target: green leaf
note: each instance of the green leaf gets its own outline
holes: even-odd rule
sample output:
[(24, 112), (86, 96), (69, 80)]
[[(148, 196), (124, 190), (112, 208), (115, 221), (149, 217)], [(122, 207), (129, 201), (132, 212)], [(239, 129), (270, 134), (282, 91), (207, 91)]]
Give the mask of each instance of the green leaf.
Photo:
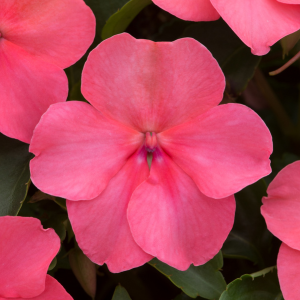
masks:
[(56, 267), (57, 263), (57, 257), (54, 257), (54, 258), (50, 264), (49, 269), (48, 267), (48, 271), (50, 271), (54, 269)]
[(226, 287), (226, 283), (222, 275), (219, 271), (223, 265), (223, 257), (220, 251), (214, 258), (205, 264), (201, 266), (196, 267), (191, 265), (188, 270), (184, 271), (180, 271), (165, 264), (161, 262), (155, 258), (148, 263), (166, 276), (178, 287), (185, 293), (189, 296), (193, 298), (199, 296), (203, 297), (207, 299), (215, 299), (219, 297)]
[(68, 219), (66, 210), (61, 207), (52, 200), (44, 200), (33, 203), (26, 202), (20, 211), (20, 216), (30, 217), (34, 217), (40, 219), (42, 224), (44, 228), (53, 228), (63, 242), (66, 236), (66, 229), (65, 224), (67, 219)]
[(112, 300), (131, 300), (131, 299), (128, 293), (125, 288), (124, 288), (121, 286), (117, 286), (113, 295), (113, 296)]
[(276, 269), (275, 267), (272, 267), (250, 275), (244, 275), (240, 278), (235, 280), (228, 285), (226, 291), (224, 291), (219, 300), (256, 300), (260, 299), (267, 300), (283, 300), (282, 294), (280, 290)]
[(237, 205), (235, 221), (233, 228), (222, 248), (223, 254), (226, 257), (244, 258), (259, 264), (260, 267), (265, 267), (265, 260), (269, 255), (269, 251), (271, 246), (272, 235), (267, 229), (265, 221), (260, 212), (261, 202), (262, 197), (266, 195), (266, 185), (263, 179), (247, 187), (235, 195)]
[(69, 100), (75, 100), (80, 101), (87, 102), (85, 98), (83, 96), (81, 92), (81, 81), (78, 81), (72, 88), (70, 91), (69, 96)]
[(42, 220), (43, 227), (46, 228), (53, 228), (62, 241), (66, 238), (66, 229), (64, 223), (67, 219), (67, 217), (65, 213), (56, 213), (58, 214), (52, 213), (54, 214), (49, 214), (49, 218), (45, 220)]
[(90, 261), (90, 259), (84, 254), (80, 248), (77, 247), (71, 251), (69, 255), (69, 262), (74, 274), (82, 287), (88, 295), (92, 297), (93, 300), (95, 298), (96, 290), (97, 279), (96, 278), (96, 268), (94, 263)]
[[(174, 300), (191, 300), (192, 298), (187, 295), (183, 293), (179, 294)], [(196, 300), (200, 300), (205, 299), (201, 297), (197, 297)]]
[(30, 179), (29, 162), (33, 155), (28, 152), (29, 145), (14, 139), (12, 139), (0, 134), (0, 216), (11, 215), (17, 215), (27, 194)]
[(70, 222), (69, 219), (66, 221), (66, 229), (68, 236), (68, 242), (70, 242), (75, 236), (75, 235)]
[(182, 36), (195, 38), (210, 50), (220, 65), (223, 71), (233, 93), (237, 95), (241, 93), (246, 87), (250, 79), (252, 78), (261, 58), (258, 56), (252, 55), (250, 50), (236, 35), (223, 20), (221, 20), (214, 22), (202, 22), (196, 23), (186, 28)]
[(295, 32), (289, 35), (288, 35), (281, 39), (281, 42), (280, 40), (283, 50), (283, 58), (287, 55), (289, 54), (290, 50), (294, 49), (293, 48), (297, 43), (300, 39), (300, 30), (299, 30)]
[(66, 210), (67, 210), (66, 205), (66, 199), (61, 198), (57, 197), (55, 197), (54, 202), (60, 206), (62, 208)]
[(148, 5), (152, 3), (152, 1), (150, 0), (131, 0), (123, 6), (120, 11), (117, 12), (113, 15), (110, 18), (107, 22), (102, 31), (102, 38), (103, 40), (108, 38), (116, 34), (118, 34), (124, 32), (128, 26), (132, 21), (138, 14), (138, 13)]
[(129, 0), (85, 0), (86, 4), (92, 9), (96, 17), (97, 26), (97, 30), (98, 34), (101, 34), (102, 29), (105, 24), (111, 16), (121, 9), (128, 1)]
[[(69, 261), (68, 253), (65, 248), (64, 244), (62, 244), (60, 250), (54, 260), (56, 261), (56, 263), (53, 269), (47, 271), (50, 273), (48, 274), (54, 277), (55, 274), (58, 269), (72, 270), (71, 269)], [(53, 262), (52, 260), (52, 262), (51, 265)]]

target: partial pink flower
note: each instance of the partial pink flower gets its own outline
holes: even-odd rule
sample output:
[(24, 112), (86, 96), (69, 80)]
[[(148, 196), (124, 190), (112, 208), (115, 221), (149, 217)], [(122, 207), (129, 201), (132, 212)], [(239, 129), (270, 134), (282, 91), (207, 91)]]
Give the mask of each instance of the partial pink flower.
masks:
[(211, 21), (216, 20), (220, 18), (219, 14), (213, 6), (210, 0), (186, 0), (188, 1), (182, 0), (152, 0), (155, 4), (165, 10), (181, 19), (189, 21)]
[(212, 21), (217, 19), (219, 14), (225, 21), (246, 45), (251, 48), (253, 54), (258, 55), (263, 55), (269, 52), (271, 46), (282, 38), (300, 29), (300, 0), (245, 0), (241, 1), (233, 0), (152, 0), (156, 5), (182, 19), (192, 21)]
[(34, 129), (41, 116), (51, 104), (66, 101), (68, 93), (68, 81), (63, 69), (75, 63), (86, 51), (93, 41), (95, 34), (95, 18), (89, 7), (81, 0), (5, 0), (0, 2), (0, 63), (1, 67), (0, 78), (0, 131), (10, 137), (29, 143)]
[(1, 267), (0, 276), (0, 300), (11, 299), (23, 299), (48, 300), (54, 299), (63, 300), (72, 300), (72, 298), (56, 280), (47, 274), (47, 271), (51, 262), (59, 250), (60, 246), (60, 240), (53, 229), (44, 230), (39, 220), (34, 218), (16, 217), (5, 216), (7, 217), (0, 217), (0, 263)]
[(267, 191), (268, 197), (263, 197), (263, 204), (261, 211), (266, 221), (269, 230), (283, 242), (279, 252), (277, 264), (279, 280), (284, 298), (287, 300), (291, 300), (298, 299), (299, 290), (298, 285), (300, 278), (300, 240), (299, 242), (300, 231), (300, 160), (289, 165), (279, 172), (275, 178), (270, 184)]
[(67, 198), (67, 208), (77, 241), (82, 250), (94, 263), (101, 264), (106, 263), (112, 272), (119, 272), (142, 265), (154, 256), (179, 270), (186, 270), (191, 263), (198, 265), (203, 264), (217, 254), (233, 225), (235, 204), (232, 194), (270, 173), (269, 156), (272, 151), (272, 142), (270, 132), (258, 115), (244, 105), (232, 104), (219, 106), (225, 86), (225, 78), (217, 62), (203, 45), (190, 38), (181, 39), (171, 43), (156, 43), (146, 40), (137, 40), (125, 33), (106, 40), (91, 52), (84, 68), (82, 80), (82, 93), (92, 105), (75, 101), (52, 105), (43, 116), (34, 133), (30, 149), (36, 156), (31, 162), (31, 173), (34, 184), (46, 193)]

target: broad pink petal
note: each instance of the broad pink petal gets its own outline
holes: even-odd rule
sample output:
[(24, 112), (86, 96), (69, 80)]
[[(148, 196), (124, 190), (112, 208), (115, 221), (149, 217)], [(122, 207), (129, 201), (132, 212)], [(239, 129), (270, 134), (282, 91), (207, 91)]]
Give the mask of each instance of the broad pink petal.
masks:
[(131, 269), (142, 265), (153, 257), (147, 254), (137, 245), (132, 236), (127, 219), (127, 206), (132, 194), (136, 187), (148, 177), (149, 173), (145, 150), (138, 150), (138, 152), (132, 156), (114, 178), (112, 178), (107, 187), (98, 197), (90, 201), (67, 201), (68, 214), (78, 243), (83, 252), (95, 263), (101, 265), (106, 263), (111, 272), (119, 272)]
[[(73, 300), (73, 299), (57, 281), (52, 277), (48, 275), (46, 277), (45, 286), (45, 290), (39, 295), (35, 297), (27, 298), (29, 300), (31, 299), (34, 300)], [(8, 298), (11, 300), (24, 300), (24, 298)], [(0, 300), (9, 300), (6, 298), (2, 298), (0, 295)]]
[(156, 257), (160, 260), (180, 270), (186, 270), (192, 262), (195, 265), (200, 265), (205, 263), (216, 255), (221, 248), (233, 225), (235, 209), (234, 195), (224, 199), (215, 200), (207, 197), (201, 193), (191, 178), (176, 165), (164, 152), (157, 148), (154, 153), (150, 173), (150, 177), (135, 190), (129, 203), (128, 210), (128, 218), (130, 227), (135, 241), (148, 253)]
[(81, 0), (1, 0), (0, 20), (1, 19), (0, 31), (3, 37), (9, 41), (21, 47), (31, 54), (38, 56), (45, 61), (55, 64), (62, 68), (66, 68), (76, 62), (87, 50), (92, 43), (95, 35), (95, 18), (89, 7)]
[(283, 294), (285, 300), (295, 300), (299, 299), (299, 292), (300, 270), (300, 251), (291, 248), (283, 243), (280, 248), (277, 261), (278, 274), (281, 290)]
[(178, 165), (194, 180), (201, 192), (209, 197), (216, 198), (223, 198), (233, 194), (250, 184), (267, 175), (271, 172), (269, 157), (272, 152), (272, 137), (267, 127), (258, 115), (246, 106), (235, 104), (226, 104), (214, 108), (190, 122), (175, 127), (158, 135), (158, 139), (161, 146), (170, 156), (174, 161)]
[(220, 16), (212, 5), (210, 0), (152, 0), (156, 5), (179, 18), (190, 21), (210, 21), (217, 20)]
[(251, 48), (253, 54), (258, 55), (263, 55), (269, 52), (270, 46), (285, 36), (294, 32), (300, 29), (300, 6), (297, 6), (281, 3), (275, 0), (245, 0), (241, 1), (233, 0), (211, 0), (212, 4), (226, 22), (245, 44)]
[(37, 155), (30, 163), (32, 181), (42, 191), (49, 194), (66, 198), (70, 200), (89, 200), (98, 196), (105, 188), (110, 180), (123, 166), (127, 160), (139, 147), (143, 142), (144, 135), (121, 124), (106, 118), (89, 104), (77, 101), (69, 102), (52, 105), (42, 118), (34, 132), (29, 151)]
[(0, 131), (10, 137), (18, 139), (29, 144), (33, 131), (43, 113), (47, 110), (50, 105), (54, 103), (66, 101), (68, 93), (68, 83), (67, 78), (63, 70), (54, 65), (46, 63), (27, 53), (19, 47), (5, 40), (0, 38), (0, 63), (1, 67), (0, 78), (0, 88), (1, 92), (0, 103)]
[(147, 40), (137, 40), (128, 34), (124, 33), (106, 40), (91, 52), (83, 71), (82, 84), (82, 91), (87, 100), (97, 109), (112, 118), (143, 132), (152, 131), (158, 132), (191, 119), (217, 105), (222, 99), (225, 83), (224, 76), (218, 64), (209, 51), (197, 41), (190, 38), (181, 39), (171, 43), (167, 42), (157, 43)]
[(53, 229), (43, 229), (39, 220), (34, 218), (14, 217), (0, 217), (0, 263), (1, 267), (0, 278), (0, 296), (6, 298), (27, 298), (34, 297), (40, 294), (44, 291), (46, 274), (49, 266), (52, 260), (60, 249), (60, 240)]
[(276, 0), (279, 2), (289, 4), (300, 4), (300, 0)]
[(268, 228), (272, 233), (289, 246), (300, 250), (300, 213), (299, 215), (300, 207), (300, 160), (289, 165), (279, 172), (275, 179), (270, 184), (267, 191), (268, 197), (263, 197), (263, 204), (261, 211), (266, 221)]

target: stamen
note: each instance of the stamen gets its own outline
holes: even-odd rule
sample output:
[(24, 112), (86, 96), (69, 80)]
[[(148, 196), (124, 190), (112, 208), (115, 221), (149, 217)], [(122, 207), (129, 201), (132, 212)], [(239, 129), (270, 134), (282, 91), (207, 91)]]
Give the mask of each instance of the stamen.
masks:
[(147, 132), (146, 135), (145, 143), (145, 147), (148, 152), (154, 152), (157, 146), (157, 137), (155, 133), (156, 132)]

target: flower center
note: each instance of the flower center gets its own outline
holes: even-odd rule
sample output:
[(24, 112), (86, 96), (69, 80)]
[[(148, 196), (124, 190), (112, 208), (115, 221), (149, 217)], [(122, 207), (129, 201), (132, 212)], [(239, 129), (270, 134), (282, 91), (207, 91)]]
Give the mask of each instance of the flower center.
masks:
[(155, 132), (147, 132), (146, 135), (145, 143), (145, 147), (148, 152), (154, 152), (157, 146), (157, 137)]

